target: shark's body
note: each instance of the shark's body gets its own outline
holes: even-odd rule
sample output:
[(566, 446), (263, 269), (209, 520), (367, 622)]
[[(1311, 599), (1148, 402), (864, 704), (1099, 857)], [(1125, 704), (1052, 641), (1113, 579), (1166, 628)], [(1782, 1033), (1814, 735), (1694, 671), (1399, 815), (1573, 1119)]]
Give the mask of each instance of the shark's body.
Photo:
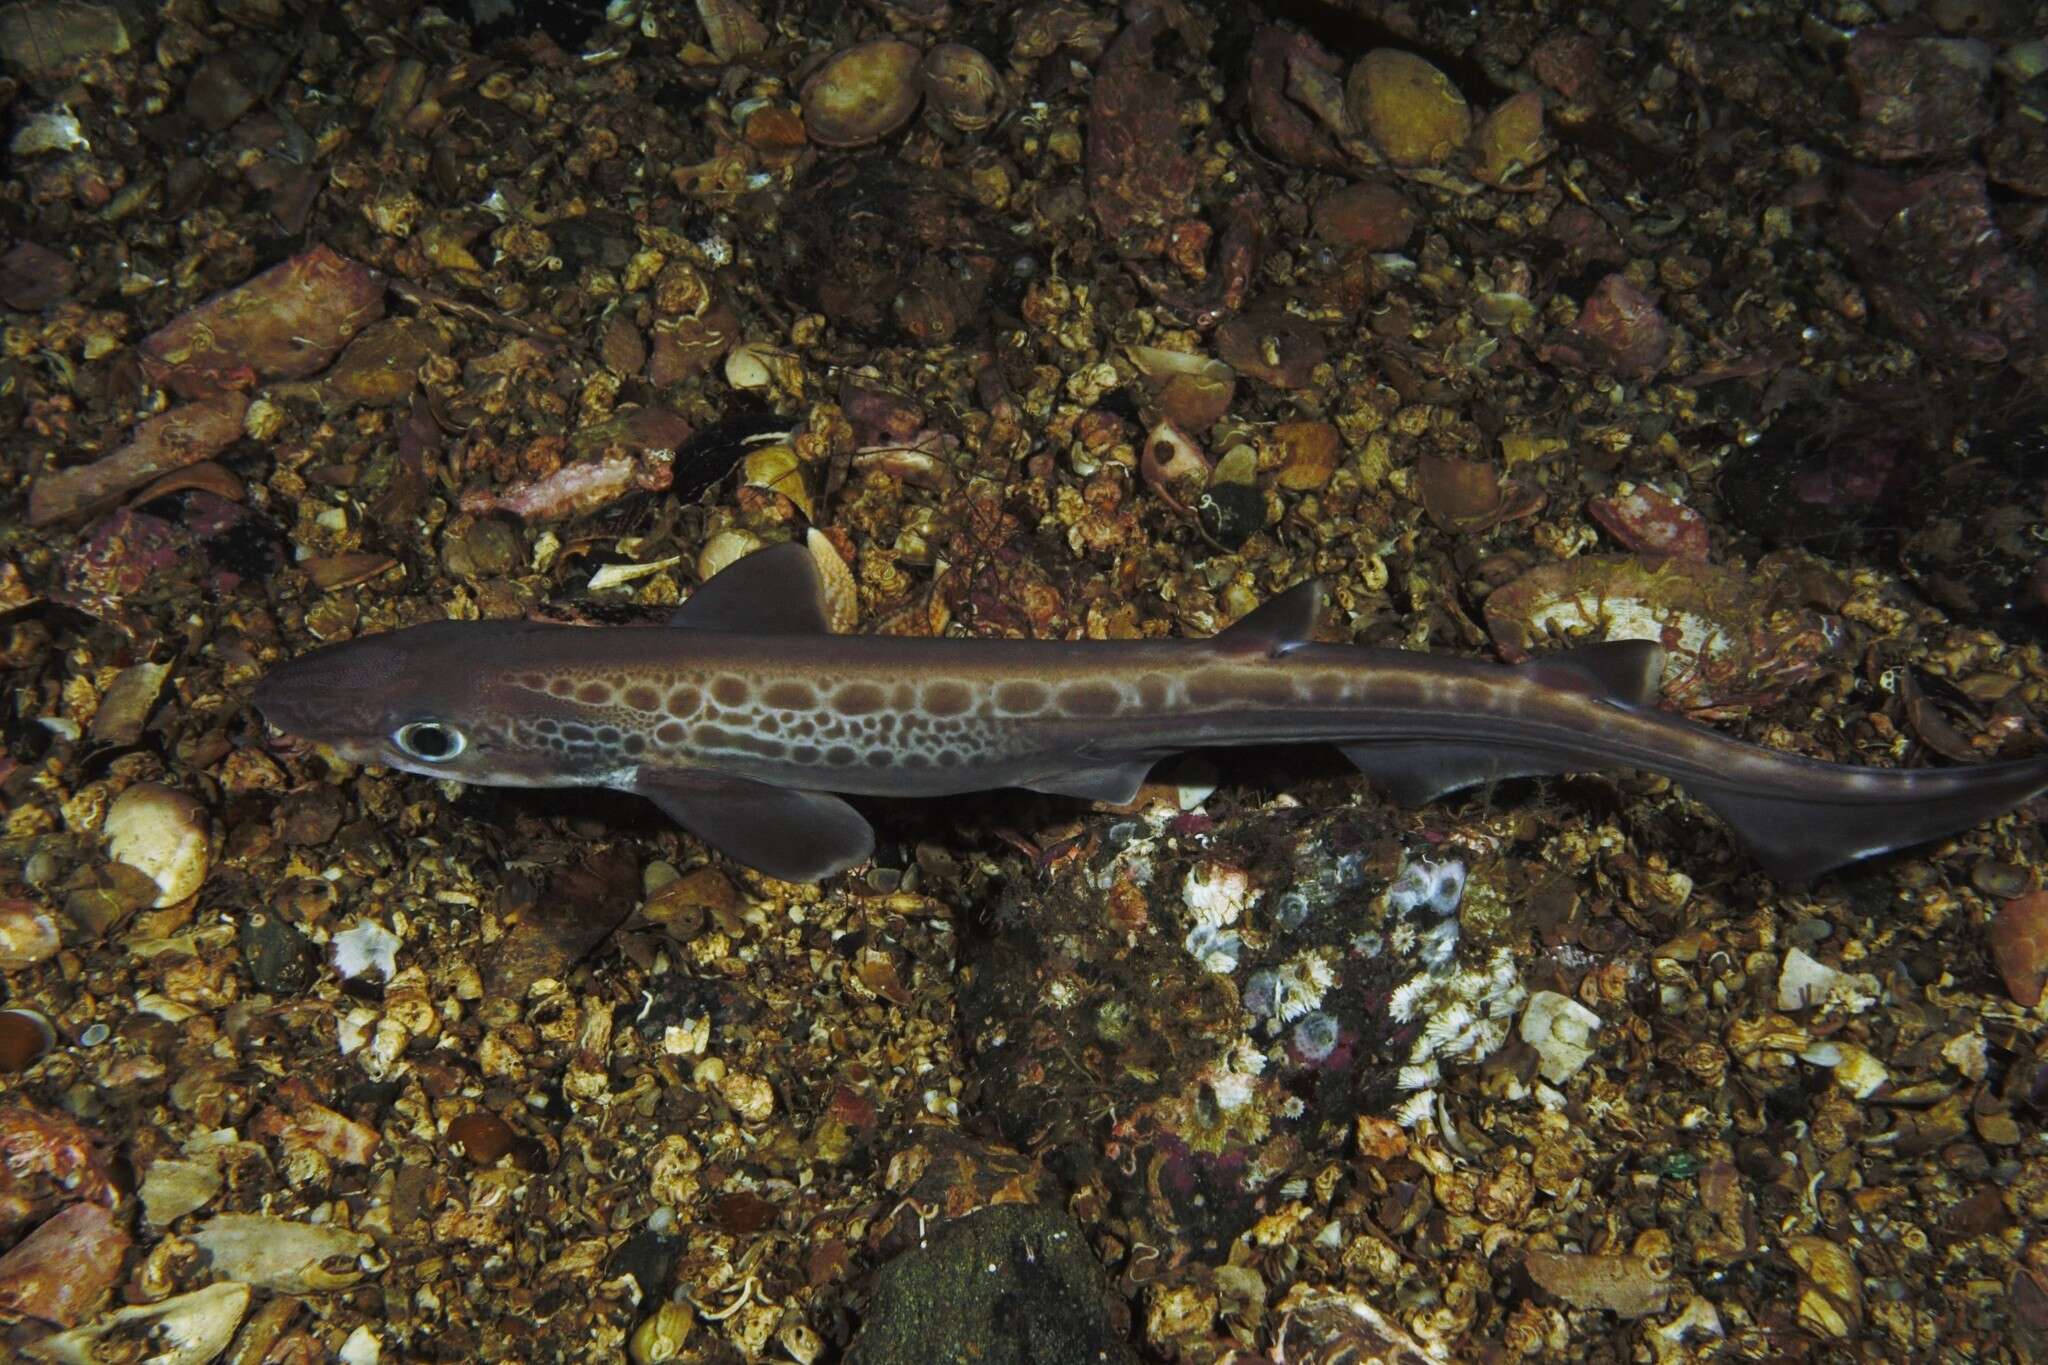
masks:
[(1663, 651), (1641, 641), (1589, 646), (1514, 667), (1421, 654), (1309, 643), (1321, 596), (1304, 583), (1212, 640), (1082, 643), (921, 639), (829, 634), (810, 556), (788, 545), (751, 556), (702, 587), (666, 629), (569, 627), (522, 623), (435, 623), (330, 647), (278, 668), (258, 686), (256, 704), (279, 730), (328, 743), (348, 759), (493, 786), (605, 786), (648, 796), (699, 837), (742, 862), (789, 880), (816, 880), (869, 856), (869, 824), (837, 794), (919, 797), (1011, 786), (1113, 802), (1130, 800), (1158, 758), (1188, 748), (1298, 742), (1332, 743), (1400, 800), (1418, 803), (1493, 778), (1623, 767), (1666, 774), (1714, 808), (1771, 874), (1790, 880), (1980, 824), (2048, 786), (2048, 757), (1941, 771), (1871, 769), (1813, 761), (1745, 744), (1654, 709)]

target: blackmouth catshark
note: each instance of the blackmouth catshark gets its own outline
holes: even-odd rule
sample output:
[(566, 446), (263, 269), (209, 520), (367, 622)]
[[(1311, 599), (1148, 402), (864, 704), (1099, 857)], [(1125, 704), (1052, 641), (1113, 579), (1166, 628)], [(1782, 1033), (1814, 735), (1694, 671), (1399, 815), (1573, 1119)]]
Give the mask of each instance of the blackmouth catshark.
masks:
[(328, 745), (346, 760), (496, 787), (608, 787), (649, 797), (696, 837), (740, 862), (789, 881), (815, 881), (866, 859), (874, 847), (871, 825), (840, 796), (933, 797), (1008, 786), (1113, 803), (1130, 802), (1159, 758), (1192, 747), (1331, 743), (1398, 801), (1418, 803), (1497, 778), (1630, 768), (1668, 776), (1717, 813), (1769, 874), (1788, 882), (1978, 825), (2048, 787), (2048, 756), (1955, 769), (1877, 770), (1816, 761), (1743, 743), (1655, 709), (1664, 651), (1648, 641), (1584, 645), (1517, 666), (1309, 641), (1322, 601), (1316, 582), (1300, 583), (1213, 638), (1195, 641), (1044, 642), (839, 635), (830, 632), (811, 555), (793, 543), (754, 553), (701, 586), (664, 629), (487, 622), (431, 623), (328, 647), (278, 667), (257, 686), (255, 704), (277, 730)]

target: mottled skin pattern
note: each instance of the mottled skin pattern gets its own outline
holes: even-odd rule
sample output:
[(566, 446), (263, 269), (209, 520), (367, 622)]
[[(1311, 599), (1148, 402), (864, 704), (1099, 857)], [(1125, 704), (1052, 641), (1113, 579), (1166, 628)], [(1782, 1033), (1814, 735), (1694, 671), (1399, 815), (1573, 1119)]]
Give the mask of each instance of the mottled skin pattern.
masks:
[[(1124, 800), (1153, 759), (1192, 747), (1299, 741), (1332, 741), (1405, 799), (1425, 799), (1488, 777), (1622, 767), (1668, 774), (1715, 807), (1771, 869), (1794, 877), (1978, 823), (2048, 784), (2044, 760), (1944, 770), (1870, 770), (1776, 754), (1616, 697), (1585, 673), (1543, 661), (1517, 668), (1403, 652), (1256, 640), (1071, 643), (942, 640), (649, 628), (584, 629), (521, 623), (440, 623), (356, 642), (281, 666), (259, 689), (258, 703), (276, 727), (330, 744), (346, 757), (469, 782), (523, 786), (603, 786), (647, 792), (655, 779), (714, 777), (801, 791), (924, 797), (1012, 785)], [(420, 720), (460, 726), (467, 739), (459, 755), (427, 763), (400, 751), (389, 736)]]
[(1945, 771), (1868, 770), (1780, 755), (1668, 717), (1653, 706), (1664, 657), (1655, 645), (1628, 642), (1579, 648), (1517, 668), (1407, 653), (1310, 644), (1322, 600), (1313, 582), (1289, 589), (1212, 641), (1083, 643), (911, 639), (830, 634), (818, 563), (793, 543), (751, 554), (699, 588), (665, 629), (583, 629), (522, 623), (438, 623), (334, 646), (278, 668), (258, 686), (256, 702), (274, 727), (328, 744), (346, 758), (467, 782), (518, 786), (603, 786), (645, 795), (707, 843), (775, 877), (811, 881), (857, 864), (874, 850), (873, 828), (837, 794), (935, 796), (1005, 786), (1119, 802), (1131, 800), (1155, 760), (1177, 749), (1282, 742), (1330, 741), (1398, 799), (1415, 803), (1500, 777), (1631, 766), (1674, 777), (1721, 816), (1769, 872), (1789, 880), (1978, 824), (2048, 786), (2048, 758)]

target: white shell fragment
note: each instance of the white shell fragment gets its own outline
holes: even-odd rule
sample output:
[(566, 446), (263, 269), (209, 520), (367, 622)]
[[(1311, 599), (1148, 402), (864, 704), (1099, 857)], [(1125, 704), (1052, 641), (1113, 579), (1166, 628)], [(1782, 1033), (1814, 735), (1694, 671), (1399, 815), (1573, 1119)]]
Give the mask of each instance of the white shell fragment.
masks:
[(208, 826), (204, 806), (191, 795), (157, 783), (136, 783), (116, 798), (106, 817), (102, 831), (111, 857), (148, 875), (160, 888), (153, 905), (158, 908), (181, 902), (199, 890), (208, 869)]
[(1890, 1075), (1886, 1067), (1869, 1051), (1852, 1043), (1825, 1041), (1814, 1043), (1799, 1054), (1803, 1061), (1832, 1070), (1836, 1084), (1854, 1099), (1867, 1099), (1890, 1080)]
[(322, 1293), (348, 1288), (360, 1280), (363, 1272), (353, 1261), (372, 1249), (370, 1236), (339, 1227), (296, 1222), (265, 1214), (219, 1214), (191, 1233), (189, 1239), (212, 1257), (212, 1268), (229, 1278), (287, 1294)]
[(588, 591), (600, 591), (622, 586), (661, 572), (681, 562), (681, 556), (672, 556), (663, 559), (641, 563), (608, 564), (596, 571), (586, 585)]
[(110, 1336), (129, 1342), (148, 1340), (151, 1365), (204, 1365), (227, 1349), (248, 1307), (252, 1291), (248, 1284), (221, 1282), (155, 1303), (120, 1309), (74, 1329), (47, 1338), (24, 1349), (28, 1359), (72, 1365), (90, 1365), (108, 1358), (95, 1348)]
[(1782, 965), (1777, 988), (1778, 1009), (1790, 1011), (1833, 1005), (1855, 1015), (1867, 1009), (1879, 999), (1879, 987), (1875, 977), (1867, 974), (1851, 974), (1826, 966), (1800, 948), (1793, 948), (1787, 954)]
[(397, 973), (396, 952), (400, 942), (397, 936), (374, 921), (365, 921), (353, 927), (335, 934), (332, 943), (334, 966), (343, 978), (351, 980), (374, 971), (389, 982)]
[(219, 1192), (224, 1181), (217, 1161), (202, 1159), (164, 1158), (153, 1162), (140, 1186), (139, 1193), (148, 1223), (157, 1228), (165, 1228), (178, 1218), (208, 1204)]
[(1556, 992), (1538, 991), (1530, 995), (1520, 1025), (1520, 1038), (1539, 1053), (1539, 1073), (1553, 1085), (1562, 1084), (1582, 1069), (1593, 1054), (1591, 1035), (1601, 1027), (1602, 1020), (1586, 1007)]

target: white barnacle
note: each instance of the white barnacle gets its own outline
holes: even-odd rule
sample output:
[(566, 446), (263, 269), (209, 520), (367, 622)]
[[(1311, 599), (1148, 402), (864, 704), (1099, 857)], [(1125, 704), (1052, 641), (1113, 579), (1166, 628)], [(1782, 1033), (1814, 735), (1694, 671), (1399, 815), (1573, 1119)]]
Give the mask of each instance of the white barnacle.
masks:
[(1267, 1065), (1266, 1054), (1247, 1036), (1241, 1036), (1234, 1044), (1228, 1058), (1228, 1063), (1232, 1069), (1253, 1076), (1261, 1074)]
[(1433, 969), (1441, 969), (1449, 966), (1455, 957), (1460, 935), (1460, 927), (1456, 918), (1448, 918), (1438, 922), (1422, 933), (1419, 948), (1419, 955), (1424, 964)]
[(1222, 1071), (1211, 1074), (1207, 1080), (1217, 1108), (1224, 1112), (1233, 1112), (1241, 1108), (1251, 1100), (1254, 1090), (1254, 1077), (1231, 1071)]
[(1419, 1064), (1412, 1063), (1403, 1066), (1397, 1071), (1396, 1084), (1400, 1089), (1412, 1091), (1432, 1088), (1441, 1081), (1441, 1073), (1436, 1061), (1432, 1059)]
[(1463, 861), (1452, 859), (1441, 863), (1418, 860), (1405, 865), (1387, 891), (1386, 902), (1389, 909), (1398, 914), (1405, 914), (1426, 907), (1440, 915), (1450, 915), (1458, 909), (1463, 897), (1467, 874)]
[(1428, 872), (1429, 890), (1426, 904), (1439, 915), (1454, 914), (1461, 904), (1466, 884), (1466, 868), (1460, 860), (1450, 860), (1442, 864), (1425, 866)]
[(1388, 1005), (1389, 1016), (1396, 1023), (1407, 1023), (1415, 1017), (1427, 992), (1434, 983), (1431, 977), (1423, 973), (1410, 979), (1394, 991)]
[(1413, 1129), (1433, 1119), (1438, 1094), (1431, 1088), (1412, 1095), (1402, 1101), (1395, 1111), (1395, 1120), (1404, 1129)]
[(1220, 929), (1210, 923), (1197, 923), (1188, 933), (1184, 942), (1185, 950), (1212, 974), (1228, 975), (1236, 971), (1242, 951), (1241, 937), (1233, 931)]
[(1334, 979), (1333, 975), (1314, 953), (1306, 953), (1282, 965), (1274, 974), (1273, 1014), (1281, 1022), (1292, 1022), (1317, 1009)]
[(1468, 1030), (1476, 1021), (1475, 1011), (1465, 1001), (1454, 999), (1430, 1016), (1417, 1042), (1417, 1050), (1425, 1055), (1454, 1052), (1458, 1043), (1462, 1042)]
[(1259, 899), (1261, 893), (1250, 886), (1249, 878), (1243, 870), (1216, 863), (1206, 863), (1190, 869), (1183, 884), (1183, 901), (1198, 922), (1213, 925), (1228, 925), (1237, 923), (1242, 913)]

